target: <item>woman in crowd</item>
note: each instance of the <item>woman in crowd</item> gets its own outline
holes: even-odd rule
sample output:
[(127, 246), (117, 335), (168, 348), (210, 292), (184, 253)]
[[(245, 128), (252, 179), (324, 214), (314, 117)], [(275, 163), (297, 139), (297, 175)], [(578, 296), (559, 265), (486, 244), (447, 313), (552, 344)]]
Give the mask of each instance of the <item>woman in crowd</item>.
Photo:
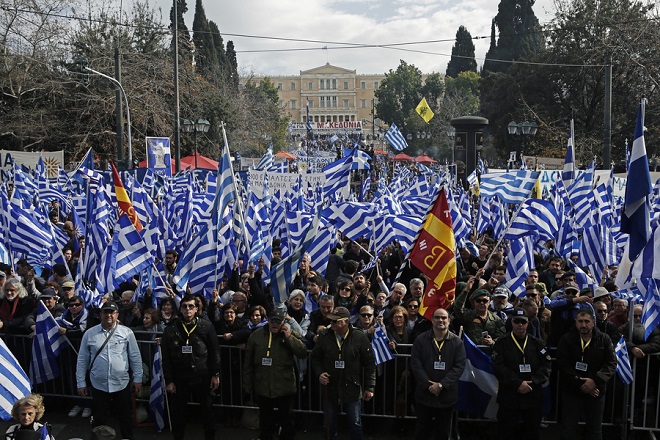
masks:
[(54, 437), (50, 435), (48, 425), (39, 422), (44, 415), (45, 409), (42, 396), (37, 394), (31, 394), (15, 402), (11, 411), (11, 416), (19, 423), (9, 426), (5, 434), (6, 440), (15, 440), (20, 431), (26, 431), (35, 432), (33, 439), (41, 439), (54, 440)]
[(166, 297), (161, 299), (160, 310), (159, 317), (163, 327), (167, 327), (177, 316), (176, 311), (178, 307), (173, 299), (168, 297)]
[(249, 311), (249, 320), (247, 324), (250, 331), (253, 331), (264, 326), (268, 324), (268, 322), (265, 308), (261, 305), (257, 305), (252, 307)]
[(303, 291), (299, 289), (296, 289), (291, 292), (287, 301), (287, 315), (299, 324), (301, 331), (301, 337), (305, 337), (308, 328), (310, 324), (310, 318), (304, 307), (305, 301), (305, 295)]

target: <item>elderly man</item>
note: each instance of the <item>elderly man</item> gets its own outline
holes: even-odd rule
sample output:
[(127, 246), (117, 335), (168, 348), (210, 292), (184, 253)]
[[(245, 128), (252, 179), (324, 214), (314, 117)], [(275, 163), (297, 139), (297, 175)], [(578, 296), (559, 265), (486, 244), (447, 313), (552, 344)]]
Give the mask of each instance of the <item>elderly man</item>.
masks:
[(504, 322), (497, 316), (488, 310), (490, 301), (490, 295), (487, 289), (478, 289), (470, 295), (471, 308), (467, 308), (465, 302), (458, 304), (458, 308), (455, 309), (454, 330), (463, 326), (465, 334), (476, 344), (492, 346), (494, 341), (505, 333)]
[(411, 354), (410, 368), (415, 379), (415, 409), (417, 417), (415, 440), (427, 440), (434, 434), (436, 439), (448, 439), (450, 431), (453, 408), (458, 399), (458, 381), (462, 374), (466, 364), (466, 355), (463, 343), (455, 334), (449, 331), (450, 319), (448, 312), (443, 309), (436, 309), (433, 314), (431, 329), (421, 334), (414, 341)]
[(573, 327), (561, 337), (556, 353), (556, 362), (559, 369), (562, 401), (561, 438), (567, 440), (572, 440), (578, 437), (577, 430), (580, 414), (584, 413), (588, 438), (596, 440), (602, 439), (602, 422), (607, 384), (614, 374), (617, 365), (617, 361), (612, 342), (608, 336), (601, 332), (595, 327), (593, 314), (589, 310), (581, 309), (578, 313)]
[(613, 302), (612, 310), (610, 310), (608, 319), (618, 327), (622, 326), (628, 322), (628, 304), (626, 300), (621, 298), (616, 298)]
[(370, 342), (366, 334), (353, 328), (349, 322), (350, 312), (345, 307), (337, 307), (328, 317), (331, 323), (331, 328), (318, 337), (318, 341), (312, 353), (312, 368), (314, 376), (318, 378), (323, 390), (324, 426), (324, 440), (335, 440), (337, 436), (337, 420), (339, 412), (342, 408), (346, 414), (350, 430), (350, 439), (359, 440), (363, 438), (361, 419), (362, 405), (362, 400), (370, 400), (374, 394), (376, 374), (376, 368)]
[(334, 308), (334, 300), (332, 296), (328, 295), (322, 295), (319, 301), (319, 309), (314, 311), (310, 315), (310, 323), (305, 338), (309, 347), (312, 347), (318, 340), (319, 333), (329, 327), (331, 322), (329, 316)]
[(510, 296), (512, 296), (512, 292), (508, 288), (504, 286), (500, 286), (495, 288), (493, 292), (491, 297), (492, 301), (491, 300), (490, 310), (501, 319), (502, 319), (505, 323), (511, 313), (513, 313), (514, 307), (509, 301)]
[(421, 302), (424, 292), (424, 281), (419, 278), (412, 278), (409, 283), (409, 294), (404, 298), (404, 302), (412, 298), (413, 298)]
[[(132, 421), (131, 380), (133, 389), (137, 392), (141, 389), (143, 372), (141, 355), (134, 335), (131, 329), (118, 323), (119, 309), (115, 302), (106, 302), (101, 309), (101, 323), (87, 330), (83, 335), (77, 360), (76, 377), (78, 395), (87, 397), (91, 394), (94, 418), (93, 426), (106, 425), (109, 414), (115, 414), (120, 420), (121, 435), (123, 439), (134, 439)], [(88, 370), (91, 383), (87, 383), (86, 374)]]

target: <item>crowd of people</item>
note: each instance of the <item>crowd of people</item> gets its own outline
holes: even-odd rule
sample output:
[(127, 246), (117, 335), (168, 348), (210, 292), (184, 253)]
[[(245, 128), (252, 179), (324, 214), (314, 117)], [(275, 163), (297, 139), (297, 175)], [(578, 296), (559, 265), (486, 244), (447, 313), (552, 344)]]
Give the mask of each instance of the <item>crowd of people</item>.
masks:
[[(47, 277), (38, 276), (25, 259), (0, 267), (0, 331), (6, 336), (31, 334), (35, 331), (37, 302), (41, 300), (57, 321), (60, 331), (80, 348), (77, 355), (71, 350), (62, 354), (64, 383), (79, 397), (69, 415), (94, 416), (94, 426), (106, 424), (110, 414), (119, 417), (122, 438), (134, 438), (130, 424), (130, 395), (142, 387), (143, 363), (151, 366), (137, 342), (158, 340), (162, 353), (164, 382), (168, 394), (174, 439), (184, 438), (190, 395), (199, 404), (206, 439), (216, 438), (212, 404), (217, 392), (233, 396), (251, 392), (260, 411), (260, 439), (269, 440), (279, 425), (281, 439), (294, 438), (293, 408), (297, 392), (306, 392), (322, 401), (325, 438), (336, 439), (338, 412), (347, 414), (352, 439), (362, 438), (362, 412), (365, 404), (402, 416), (416, 416), (415, 438), (448, 438), (454, 406), (458, 399), (458, 381), (467, 365), (463, 334), (492, 356), (494, 372), (499, 382), (498, 430), (507, 437), (520, 427), (511, 421), (520, 420), (527, 439), (539, 438), (544, 395), (541, 388), (551, 379), (551, 349), (561, 386), (563, 438), (574, 438), (581, 412), (586, 417), (589, 438), (601, 439), (603, 410), (608, 389), (615, 386), (616, 359), (613, 348), (622, 335), (633, 334), (627, 343), (631, 358), (641, 359), (660, 350), (660, 329), (645, 337), (640, 305), (634, 306), (633, 322), (629, 322), (628, 302), (612, 296), (618, 287), (606, 279), (595, 290), (578, 288), (575, 273), (565, 269), (565, 261), (557, 256), (537, 261), (537, 269), (530, 270), (523, 297), (515, 297), (505, 285), (506, 266), (492, 239), (480, 238), (476, 256), (460, 248), (455, 301), (448, 310), (439, 309), (425, 315), (419, 314), (428, 281), (416, 268), (402, 263), (404, 255), (396, 243), (386, 247), (374, 269), (361, 271), (370, 261), (367, 244), (346, 240), (332, 250), (325, 275), (318, 273), (307, 255), (303, 257), (284, 303), (276, 303), (263, 279), (263, 263), (244, 267), (237, 261), (230, 276), (222, 280), (210, 297), (178, 290), (172, 279), (179, 258), (175, 251), (166, 252), (167, 296), (153, 301), (147, 294), (140, 303), (134, 294), (138, 281), (124, 283), (96, 308), (89, 308), (75, 290), (75, 280), (56, 264)], [(391, 352), (410, 355), (410, 359), (396, 358), (398, 368), (375, 366), (371, 343), (379, 327), (386, 331)], [(9, 344), (24, 366), (30, 357), (23, 344)], [(221, 346), (239, 347), (241, 356), (221, 356)], [(229, 410), (225, 413), (228, 425), (239, 423), (240, 412)], [(396, 392), (396, 399), (383, 399), (384, 383)], [(311, 376), (315, 389), (303, 387)], [(657, 363), (651, 362), (650, 367), (657, 377)], [(222, 381), (224, 375), (242, 380)], [(411, 429), (401, 422), (400, 429)]]

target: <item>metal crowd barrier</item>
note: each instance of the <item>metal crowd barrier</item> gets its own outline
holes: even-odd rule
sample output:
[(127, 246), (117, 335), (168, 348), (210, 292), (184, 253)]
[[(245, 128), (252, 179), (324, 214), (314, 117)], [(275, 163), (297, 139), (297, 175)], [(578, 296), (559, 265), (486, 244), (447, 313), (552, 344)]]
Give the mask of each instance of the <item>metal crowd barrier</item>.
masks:
[[(639, 362), (633, 357), (634, 383), (625, 387), (616, 374), (608, 387), (604, 417), (604, 425), (620, 427), (624, 438), (628, 430), (651, 431), (660, 431), (660, 393), (659, 380), (660, 355), (649, 355)], [(366, 417), (414, 419), (414, 394), (413, 383), (409, 368), (410, 355), (398, 353), (394, 360), (378, 366), (375, 396), (370, 402), (365, 402), (363, 412)], [(222, 379), (221, 387), (216, 395), (215, 406), (222, 408), (255, 408), (254, 399), (243, 391), (241, 376), (244, 351), (238, 347), (221, 345)], [(75, 376), (76, 356), (71, 347), (67, 347), (60, 357), (58, 363), (61, 375), (36, 387), (36, 391), (46, 396), (68, 397), (77, 398)], [(318, 381), (310, 374), (311, 364), (309, 356), (302, 364), (307, 371), (298, 385), (298, 393), (294, 408), (298, 413), (322, 413), (322, 398)], [(556, 423), (560, 409), (558, 376), (554, 367), (550, 383), (549, 397), (544, 409), (544, 423)], [(4, 336), (5, 341), (27, 372), (29, 367), (32, 339), (26, 336)], [(135, 331), (146, 372), (150, 373), (156, 346), (156, 333)], [(479, 422), (488, 420), (459, 412), (458, 417), (459, 422)], [(401, 344), (397, 348), (403, 352), (409, 352), (411, 347)], [(79, 341), (72, 340), (74, 347), (78, 349)], [(148, 394), (140, 400), (148, 401)]]

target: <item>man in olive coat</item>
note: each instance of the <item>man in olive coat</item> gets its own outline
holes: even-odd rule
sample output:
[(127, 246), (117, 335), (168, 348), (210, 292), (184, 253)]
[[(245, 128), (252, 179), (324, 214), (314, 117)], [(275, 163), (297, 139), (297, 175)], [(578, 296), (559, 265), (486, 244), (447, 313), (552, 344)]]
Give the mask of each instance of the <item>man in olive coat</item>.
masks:
[[(300, 335), (292, 331), (287, 324), (284, 324), (285, 314), (283, 310), (275, 309), (268, 315), (268, 325), (255, 330), (250, 336), (247, 343), (243, 371), (243, 386), (246, 392), (254, 392), (260, 411), (259, 423), (260, 435), (260, 440), (271, 440), (276, 422), (281, 426), (280, 440), (292, 440), (294, 436), (293, 411), (294, 398), (297, 390), (297, 380), (294, 367), (295, 357), (303, 359), (307, 357), (308, 353)], [(277, 420), (274, 411), (277, 407), (279, 414)]]

